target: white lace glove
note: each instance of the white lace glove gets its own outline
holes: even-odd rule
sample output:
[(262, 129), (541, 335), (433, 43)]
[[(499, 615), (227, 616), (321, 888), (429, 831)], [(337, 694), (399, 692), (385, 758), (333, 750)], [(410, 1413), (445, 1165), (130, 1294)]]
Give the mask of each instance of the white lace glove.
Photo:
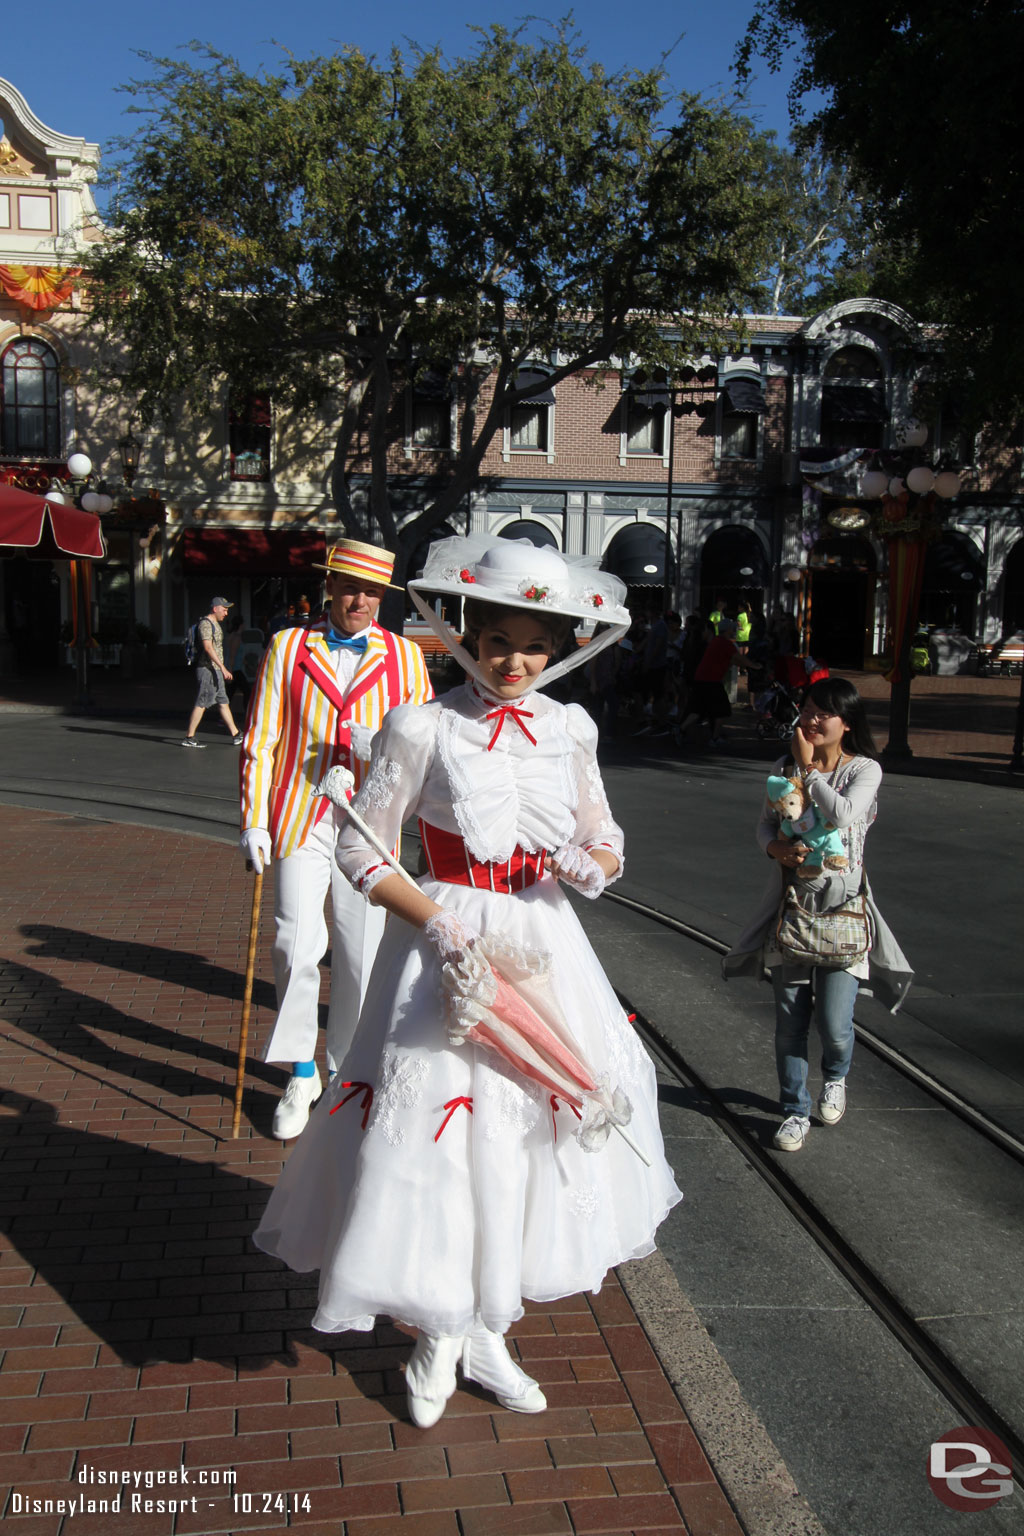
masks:
[(455, 913), (448, 910), (441, 910), (430, 918), (423, 927), (424, 936), (438, 955), (442, 969), (442, 990), (448, 1005), (447, 1030), (449, 1042), (459, 1046), (496, 996), (496, 982), (489, 964), (477, 947), (478, 934)]
[(272, 857), (272, 846), (269, 832), (262, 828), (251, 828), (243, 831), (240, 838), (240, 846), (246, 858), (257, 872), (262, 872), (270, 865)]
[(574, 844), (566, 844), (553, 854), (551, 861), (556, 877), (568, 884), (585, 898), (593, 900), (600, 896), (605, 888), (606, 876), (597, 861), (585, 850)]

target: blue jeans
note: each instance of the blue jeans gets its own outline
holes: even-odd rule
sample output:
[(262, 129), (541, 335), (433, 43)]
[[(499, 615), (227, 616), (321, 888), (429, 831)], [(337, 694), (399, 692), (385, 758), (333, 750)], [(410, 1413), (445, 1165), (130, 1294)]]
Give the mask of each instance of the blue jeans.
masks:
[(778, 965), (771, 968), (776, 1012), (775, 1051), (782, 1109), (786, 1115), (809, 1116), (813, 1102), (807, 1090), (809, 1032), (812, 1016), (817, 1027), (822, 1047), (821, 1071), (826, 1081), (845, 1079), (850, 1067), (854, 1046), (853, 1009), (858, 987), (857, 978), (846, 971)]

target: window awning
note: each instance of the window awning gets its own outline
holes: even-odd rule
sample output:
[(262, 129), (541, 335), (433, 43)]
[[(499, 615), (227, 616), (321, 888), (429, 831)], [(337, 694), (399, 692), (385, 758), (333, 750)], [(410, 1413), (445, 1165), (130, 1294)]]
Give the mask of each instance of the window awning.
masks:
[(727, 380), (722, 387), (722, 401), (724, 413), (728, 415), (741, 414), (763, 414), (766, 408), (764, 394), (760, 385), (751, 379), (742, 378)]
[(859, 421), (880, 422), (886, 419), (884, 387), (881, 383), (864, 385), (833, 383), (826, 382), (823, 386), (822, 399), (822, 418), (834, 421)]
[[(515, 386), (517, 392), (535, 385), (540, 386), (547, 382), (548, 374), (535, 370), (520, 370), (516, 377)], [(554, 389), (547, 387), (519, 402), (522, 407), (537, 405), (553, 405), (555, 401)]]
[(0, 484), (0, 553), (52, 559), (71, 558), (102, 559), (106, 551), (99, 517), (69, 505), (51, 501), (11, 485)]
[(216, 528), (186, 528), (183, 535), (183, 554), (187, 573), (214, 576), (280, 576), (308, 573), (315, 563), (325, 563), (326, 539), (320, 530), (296, 529), (251, 530)]
[(550, 529), (532, 520), (519, 519), (503, 527), (499, 532), (499, 537), (514, 540), (525, 540), (537, 547), (549, 547), (559, 550), (558, 541)]
[(948, 532), (927, 547), (923, 578), (923, 590), (931, 592), (978, 592), (984, 585), (982, 560), (976, 548), (968, 538), (955, 532)]
[[(665, 586), (666, 541), (664, 528), (650, 523), (634, 523), (620, 530), (611, 541), (601, 563), (601, 568), (618, 576), (629, 586)], [(675, 579), (674, 560), (670, 565), (668, 585)]]
[(707, 539), (701, 554), (701, 584), (723, 589), (734, 588), (763, 588), (769, 585), (770, 579), (769, 563), (759, 539), (751, 529), (740, 526), (727, 526), (714, 531)]

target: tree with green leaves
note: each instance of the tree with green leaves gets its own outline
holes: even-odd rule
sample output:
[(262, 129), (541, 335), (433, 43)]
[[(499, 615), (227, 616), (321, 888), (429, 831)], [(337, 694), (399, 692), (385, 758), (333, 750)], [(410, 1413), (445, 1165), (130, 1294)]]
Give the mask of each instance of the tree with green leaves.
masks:
[(838, 274), (850, 293), (870, 290), (944, 326), (944, 375), (971, 415), (1004, 421), (1024, 411), (1024, 378), (1018, 365), (1024, 342), (1024, 292), (1017, 269), (1024, 231), (1024, 146), (1015, 128), (1017, 76), (1012, 60), (1024, 57), (1024, 9), (1019, 0), (865, 0), (840, 8), (829, 0), (758, 0), (737, 57), (738, 73), (746, 80), (756, 55), (777, 71), (793, 46), (800, 52), (789, 100), (801, 141), (849, 166), (872, 240), (848, 254)]
[(863, 236), (860, 207), (845, 169), (815, 148), (796, 148), (775, 147), (772, 159), (772, 173), (776, 180), (782, 208), (773, 226), (770, 268), (763, 276), (761, 307), (770, 314), (784, 313), (800, 315), (826, 307), (845, 273), (844, 264), (850, 252), (858, 249)]
[[(726, 108), (668, 94), (662, 71), (604, 73), (563, 26), (536, 39), (497, 26), (478, 32), (472, 53), (454, 60), (414, 48), (378, 63), (353, 49), (303, 62), (287, 56), (279, 74), (247, 74), (230, 58), (198, 46), (186, 62), (149, 59), (151, 76), (130, 86), (142, 124), (111, 169), (118, 191), (110, 228), (91, 269), (93, 311), (108, 340), (113, 372), (146, 421), (186, 405), (203, 412), (225, 387), (266, 390), (301, 409), (318, 408), (335, 429), (332, 497), (346, 527), (399, 549), (398, 581), (409, 553), (461, 505), (478, 480), (483, 455), (512, 407), (575, 372), (621, 359), (670, 368), (701, 352), (754, 295), (781, 206), (769, 137)], [(397, 392), (424, 366), (450, 368), (459, 421), (456, 445), (423, 510), (399, 526), (387, 475)], [(369, 520), (353, 505), (351, 467), (365, 442), (370, 464)], [(549, 377), (523, 380), (521, 368), (543, 359)]]

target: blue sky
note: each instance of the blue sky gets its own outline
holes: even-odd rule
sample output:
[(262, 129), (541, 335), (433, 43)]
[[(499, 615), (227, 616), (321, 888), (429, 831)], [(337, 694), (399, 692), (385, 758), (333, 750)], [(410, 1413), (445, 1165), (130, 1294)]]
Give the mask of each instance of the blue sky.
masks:
[[(472, 51), (471, 25), (498, 22), (511, 27), (528, 14), (555, 21), (570, 8), (564, 3), (463, 0), (375, 0), (356, 5), (344, 0), (307, 0), (300, 4), (266, 0), (183, 0), (149, 7), (134, 0), (101, 0), (92, 6), (53, 0), (38, 13), (32, 5), (6, 6), (0, 48), (0, 75), (16, 85), (41, 121), (60, 132), (103, 144), (133, 128), (132, 118), (124, 115), (127, 98), (116, 87), (149, 71), (135, 51), (171, 56), (192, 39), (209, 43), (253, 69), (279, 60), (275, 42), (302, 58), (333, 52), (348, 42), (380, 57), (407, 38), (427, 47), (438, 43), (453, 57)], [(575, 10), (576, 26), (590, 54), (610, 69), (654, 67), (668, 50), (667, 70), (673, 87), (714, 96), (734, 90), (729, 71), (736, 42), (742, 37), (754, 0), (650, 0), (634, 8), (618, 0), (591, 0)], [(788, 131), (784, 79), (760, 74), (748, 96), (751, 115), (784, 139)]]

